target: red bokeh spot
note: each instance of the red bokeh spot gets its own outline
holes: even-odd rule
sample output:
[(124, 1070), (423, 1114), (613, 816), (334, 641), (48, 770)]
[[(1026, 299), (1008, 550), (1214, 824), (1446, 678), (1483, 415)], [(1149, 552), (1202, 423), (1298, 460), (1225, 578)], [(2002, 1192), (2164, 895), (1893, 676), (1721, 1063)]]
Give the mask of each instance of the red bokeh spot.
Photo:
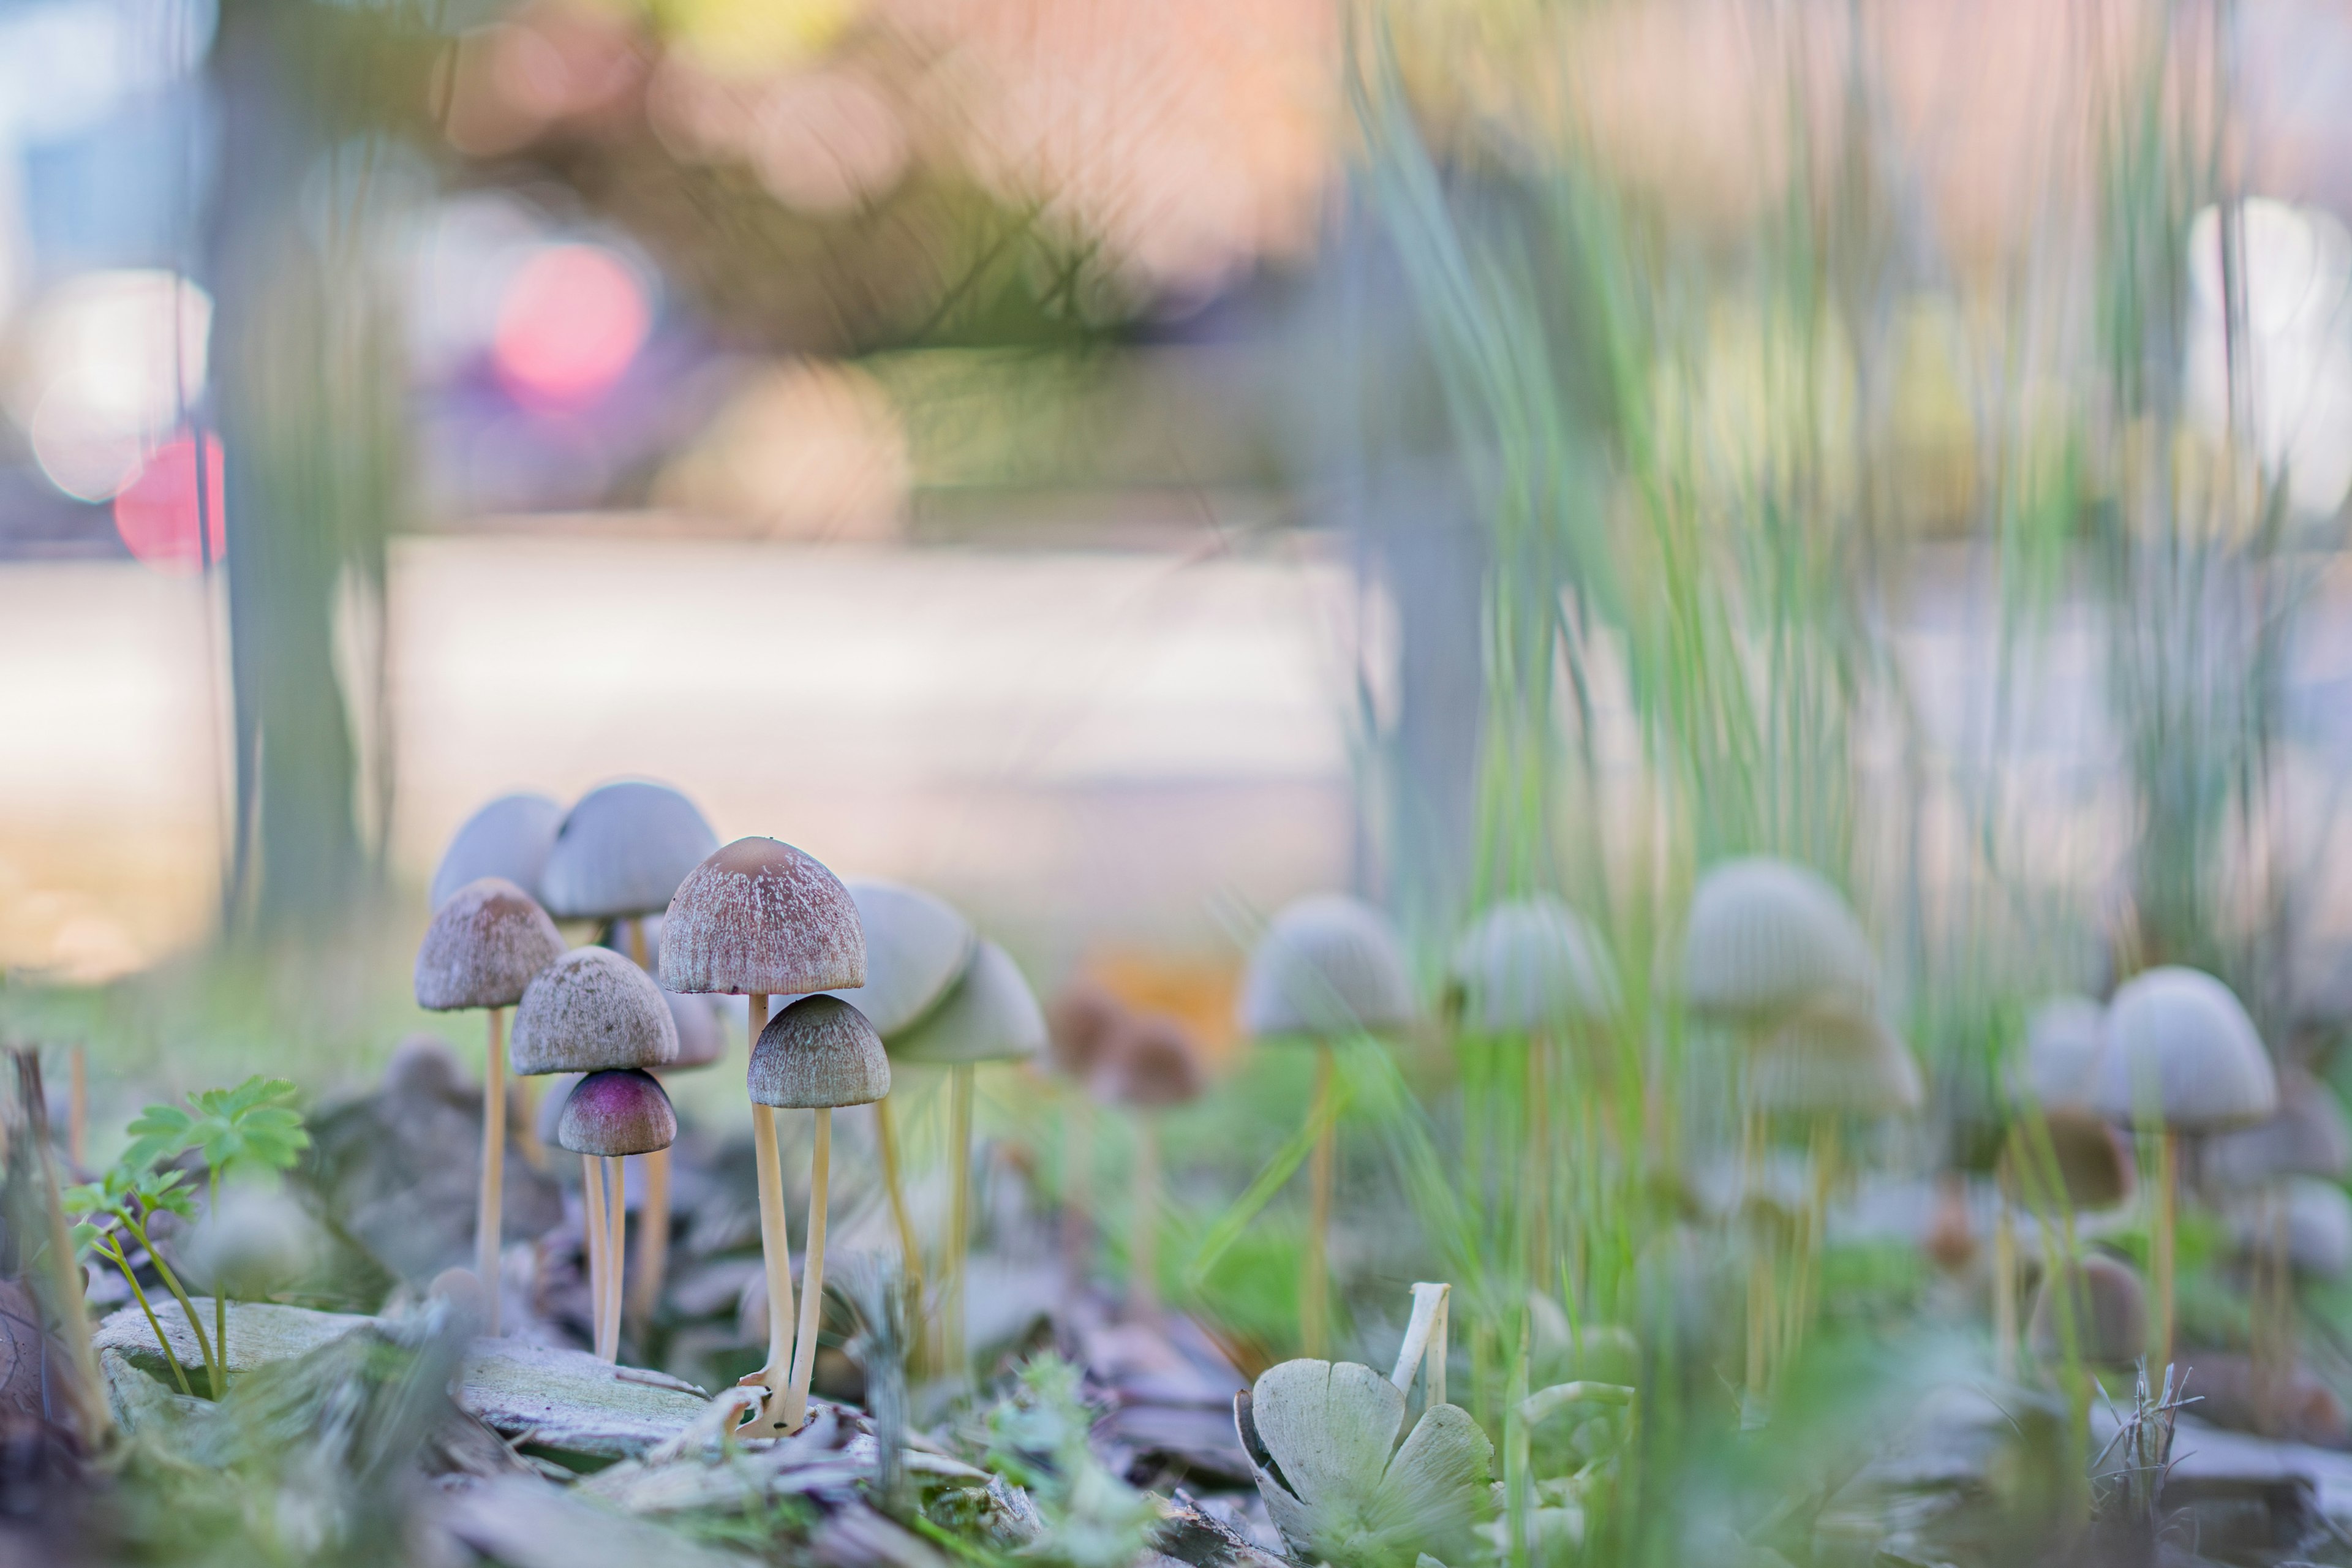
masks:
[(541, 408), (577, 407), (596, 401), (620, 378), (642, 345), (651, 322), (646, 292), (630, 268), (608, 250), (586, 244), (543, 248), (516, 271), (501, 303), (493, 344), (493, 361), (502, 383), (520, 403)]
[[(197, 449), (194, 438), (184, 434), (150, 454), (137, 477), (112, 501), (112, 516), (120, 537), (136, 558), (150, 567), (172, 574), (193, 574), (205, 564), (199, 547)], [(222, 446), (216, 437), (207, 436), (205, 442), (204, 479), (206, 505), (201, 510), (202, 526), (210, 542), (209, 559), (216, 563), (224, 557), (226, 542)]]

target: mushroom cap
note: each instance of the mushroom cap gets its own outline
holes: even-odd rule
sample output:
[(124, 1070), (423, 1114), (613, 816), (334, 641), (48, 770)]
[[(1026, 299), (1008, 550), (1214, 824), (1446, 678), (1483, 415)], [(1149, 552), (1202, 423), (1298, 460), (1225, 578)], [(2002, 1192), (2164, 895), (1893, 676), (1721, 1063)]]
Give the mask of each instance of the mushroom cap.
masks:
[(843, 882), (814, 857), (773, 838), (740, 837), (709, 856), (678, 886), (664, 920), (660, 961), (662, 984), (672, 992), (793, 995), (865, 985), (866, 975), (866, 943), (856, 905)]
[(1027, 1058), (1046, 1048), (1047, 1026), (1032, 990), (1013, 958), (996, 943), (982, 940), (967, 969), (943, 1001), (915, 1026), (887, 1042), (890, 1055), (899, 1062), (960, 1064)]
[[(2137, 1166), (2127, 1142), (2104, 1118), (2078, 1107), (2062, 1106), (2046, 1111), (2043, 1116), (2063, 1201), (2075, 1211), (2109, 1209), (2128, 1200), (2136, 1188)], [(2003, 1184), (2013, 1199), (2034, 1206), (2047, 1196), (2036, 1174), (2046, 1169), (2032, 1146), (2032, 1133), (2023, 1121), (2012, 1125), (2002, 1156)]]
[(942, 900), (920, 889), (882, 880), (856, 879), (846, 884), (863, 931), (866, 958), (865, 981), (850, 1000), (888, 1042), (921, 1021), (940, 1005), (971, 963), (978, 939), (968, 919)]
[(2063, 1354), (2055, 1297), (2062, 1287), (2071, 1290), (2077, 1350), (2084, 1362), (2095, 1365), (2129, 1365), (2147, 1351), (2148, 1334), (2146, 1294), (2139, 1277), (2126, 1263), (2103, 1253), (2090, 1253), (2075, 1264), (2063, 1262), (2047, 1272), (2032, 1313), (2028, 1339), (2037, 1357), (2053, 1361)]
[(1818, 873), (1784, 860), (1756, 856), (1717, 863), (1700, 879), (1694, 892), (1685, 945), (1685, 986), (1692, 1007), (1700, 1014), (1736, 1024), (1761, 1026), (1822, 1001), (1859, 1011), (1875, 997), (1876, 963), (1868, 942), (1845, 900)]
[(2249, 1195), (2232, 1206), (2231, 1214), (2232, 1234), (2240, 1249), (2257, 1256), (2273, 1245), (2283, 1227), (2288, 1261), (2296, 1272), (2323, 1279), (2338, 1279), (2352, 1268), (2352, 1197), (2332, 1182), (2314, 1177), (2291, 1177), (2264, 1194)]
[(581, 798), (567, 814), (541, 875), (540, 891), (549, 911), (562, 919), (612, 919), (663, 910), (688, 875), (719, 847), (715, 834), (692, 801), (673, 787), (647, 781), (625, 780), (598, 786)]
[(1449, 968), (1450, 989), (1460, 998), (1464, 1026), (1475, 1032), (1488, 1034), (1540, 1030), (1563, 1024), (1607, 1017), (1616, 1009), (1618, 994), (1613, 970), (1596, 931), (1562, 900), (1546, 896), (1496, 905), (1472, 925), (1454, 948)]
[(2150, 1096), (2166, 1127), (2196, 1133), (2246, 1125), (2268, 1118), (2277, 1108), (2277, 1086), (2272, 1065), (2252, 1021), (2233, 993), (2215, 976), (2192, 969), (2167, 965), (2135, 975), (2116, 991), (2105, 1015), (2106, 1047), (2101, 1057), (2094, 1089), (2095, 1109), (2114, 1121), (2137, 1121), (2142, 1095)]
[(1120, 1029), (1090, 1079), (1089, 1088), (1097, 1099), (1138, 1109), (1160, 1109), (1191, 1102), (1204, 1090), (1206, 1076), (1199, 1047), (1175, 1019), (1153, 1013), (1136, 1017)]
[(747, 1078), (751, 1098), (755, 1103), (794, 1109), (835, 1108), (876, 1102), (889, 1093), (890, 1066), (880, 1037), (859, 1009), (835, 996), (814, 994), (781, 1010), (768, 1023), (752, 1049)]
[(2018, 1087), (2043, 1107), (2087, 1105), (2094, 1087), (2096, 1064), (2104, 1044), (2105, 1008), (2092, 997), (2066, 994), (2043, 1000), (2028, 1015)]
[(466, 884), (436, 908), (418, 951), (413, 973), (416, 1004), (428, 1010), (503, 1007), (518, 1004), (533, 977), (566, 952), (562, 936), (546, 912), (518, 885), (502, 878), (488, 877)]
[(436, 1035), (419, 1033), (403, 1037), (388, 1058), (381, 1079), (383, 1092), (460, 1101), (475, 1099), (478, 1091), (467, 1082), (465, 1072), (453, 1046)]
[(2288, 1067), (2278, 1072), (2279, 1107), (2273, 1118), (2253, 1127), (2216, 1136), (2204, 1147), (2200, 1175), (2213, 1186), (2225, 1189), (2252, 1187), (2283, 1177), (2306, 1175), (2340, 1181), (2352, 1167), (2352, 1128), (2347, 1126), (2342, 1105), (2330, 1087), (2301, 1068)]
[(1117, 996), (1098, 982), (1082, 976), (1068, 982), (1045, 1009), (1049, 1054), (1055, 1068), (1067, 1076), (1086, 1082), (1115, 1043), (1115, 1035), (1128, 1018), (1128, 1008)]
[(516, 1014), (510, 1052), (514, 1071), (526, 1075), (667, 1066), (677, 1059), (678, 1041), (673, 1016), (658, 985), (626, 958), (601, 946), (572, 949), (541, 973), (526, 990)]
[(677, 1036), (678, 1047), (676, 1058), (665, 1066), (665, 1070), (686, 1070), (711, 1066), (725, 1056), (726, 1037), (714, 1005), (706, 996), (683, 994), (664, 991), (662, 994), (669, 1009)]
[(217, 1205), (196, 1220), (185, 1241), (186, 1266), (203, 1289), (234, 1297), (258, 1298), (281, 1288), (302, 1273), (321, 1239), (309, 1211), (282, 1188), (235, 1184), (221, 1190)]
[(436, 910), (461, 887), (486, 877), (501, 877), (536, 897), (542, 872), (564, 817), (562, 806), (547, 796), (529, 792), (499, 795), (478, 809), (459, 826), (445, 851), (429, 886), (428, 903)]
[(1910, 1051), (1874, 1014), (1831, 1006), (1818, 1006), (1797, 1014), (1758, 1047), (1749, 1059), (1750, 1094), (1760, 1108), (1782, 1113), (1884, 1116), (1917, 1109), (1924, 1100), (1923, 1083)]
[(1288, 1037), (1323, 1038), (1406, 1027), (1415, 1017), (1413, 993), (1399, 939), (1386, 916), (1360, 900), (1334, 893), (1298, 899), (1276, 914), (1252, 954), (1243, 982), (1238, 1016), (1244, 1033), (1261, 1038)]
[(614, 1157), (646, 1153), (670, 1147), (678, 1128), (673, 1107), (658, 1080), (646, 1071), (632, 1068), (597, 1071), (585, 1076), (570, 1090), (556, 1125), (556, 1142), (562, 1148), (583, 1154)]

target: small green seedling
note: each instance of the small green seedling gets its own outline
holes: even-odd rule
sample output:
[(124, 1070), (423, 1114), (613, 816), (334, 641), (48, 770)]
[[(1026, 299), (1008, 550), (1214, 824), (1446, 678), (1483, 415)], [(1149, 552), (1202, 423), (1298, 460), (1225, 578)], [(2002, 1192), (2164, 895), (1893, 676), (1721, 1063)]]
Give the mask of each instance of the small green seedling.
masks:
[(182, 1170), (158, 1170), (158, 1164), (194, 1149), (206, 1163), (208, 1205), (217, 1209), (223, 1176), (289, 1169), (310, 1144), (290, 1080), (256, 1076), (233, 1088), (203, 1090), (190, 1096), (186, 1106), (153, 1103), (127, 1128), (132, 1141), (100, 1182), (74, 1188), (64, 1195), (68, 1213), (93, 1217), (76, 1227), (76, 1244), (114, 1263), (123, 1274), (156, 1334), (184, 1393), (193, 1390), (134, 1274), (121, 1238), (126, 1233), (154, 1261), (158, 1275), (182, 1306), (216, 1394), (227, 1389), (226, 1291), (215, 1290), (215, 1321), (209, 1342), (182, 1283), (148, 1237), (147, 1226), (158, 1211), (190, 1218), (193, 1209)]

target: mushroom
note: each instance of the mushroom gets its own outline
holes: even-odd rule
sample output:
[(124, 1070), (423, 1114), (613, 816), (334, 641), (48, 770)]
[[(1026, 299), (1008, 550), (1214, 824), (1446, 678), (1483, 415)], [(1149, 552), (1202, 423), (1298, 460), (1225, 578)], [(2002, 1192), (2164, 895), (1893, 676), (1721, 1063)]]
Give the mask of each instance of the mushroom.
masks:
[[(846, 884), (866, 939), (866, 980), (853, 1000), (887, 1045), (937, 1009), (971, 962), (978, 937), (964, 916), (943, 900), (923, 890), (878, 879), (852, 879)], [(898, 1134), (890, 1100), (887, 1097), (876, 1103), (877, 1133), (887, 1195), (900, 1245), (902, 1268), (913, 1300), (922, 1300), (922, 1260), (905, 1194)]]
[(2352, 1131), (2333, 1089), (2301, 1067), (2284, 1067), (2278, 1072), (2278, 1108), (2274, 1115), (2261, 1124), (2210, 1138), (2201, 1153), (2200, 1174), (2206, 1184), (2223, 1191), (2256, 1188), (2285, 1177), (2302, 1175), (2340, 1180), (2352, 1169)]
[(1090, 1086), (1097, 1098), (1126, 1108), (1133, 1114), (1138, 1142), (1129, 1197), (1133, 1220), (1130, 1227), (1129, 1310), (1131, 1316), (1148, 1317), (1157, 1310), (1159, 1209), (1160, 1201), (1160, 1116), (1165, 1110), (1196, 1100), (1206, 1085), (1200, 1047), (1173, 1018), (1155, 1014), (1134, 1017), (1117, 1034), (1095, 1071)]
[(1412, 990), (1400, 942), (1386, 917), (1359, 899), (1328, 894), (1300, 898), (1276, 914), (1252, 954), (1242, 985), (1239, 1019), (1244, 1033), (1259, 1040), (1302, 1039), (1317, 1047), (1317, 1072), (1308, 1123), (1318, 1131), (1310, 1165), (1310, 1226), (1300, 1268), (1301, 1344), (1311, 1357), (1328, 1348), (1329, 1331), (1328, 1247), (1335, 1172), (1334, 1040), (1408, 1027), (1416, 1017)]
[(1685, 943), (1684, 985), (1692, 1009), (1702, 1016), (1732, 1024), (1753, 1037), (1791, 1013), (1821, 1004), (1866, 1009), (1876, 991), (1875, 961), (1865, 936), (1843, 898), (1818, 874), (1792, 863), (1769, 858), (1747, 858), (1719, 863), (1700, 879), (1694, 891)]
[[(1519, 1187), (1528, 1206), (1528, 1267), (1531, 1279), (1550, 1277), (1551, 1194), (1559, 1180), (1552, 1138), (1552, 1049), (1557, 1034), (1601, 1023), (1616, 1013), (1618, 999), (1614, 972), (1597, 933), (1560, 900), (1547, 896), (1496, 904), (1476, 921), (1456, 944), (1449, 964), (1447, 1010), (1473, 1035), (1514, 1037), (1524, 1044), (1525, 1167)], [(1574, 1093), (1580, 1142), (1591, 1141), (1596, 1097)], [(1604, 1096), (1613, 1076), (1606, 1060), (1589, 1063)]]
[[(1127, 1016), (1126, 1005), (1100, 982), (1082, 976), (1069, 981), (1046, 1007), (1048, 1058), (1057, 1072), (1084, 1089)], [(1063, 1208), (1060, 1237), (1064, 1265), (1074, 1285), (1084, 1283), (1091, 1227), (1083, 1194), (1092, 1183), (1094, 1161), (1093, 1123), (1090, 1102), (1084, 1092), (1065, 1097), (1061, 1186)]]
[[(756, 1043), (766, 1036), (768, 997), (863, 986), (866, 971), (865, 940), (856, 904), (841, 880), (815, 858), (776, 839), (747, 837), (712, 853), (680, 883), (665, 916), (661, 960), (663, 987), (682, 994), (739, 994), (749, 998), (751, 1035)], [(763, 1254), (770, 1318), (768, 1363), (743, 1383), (763, 1384), (768, 1391), (757, 1425), (770, 1434), (793, 1430), (800, 1415), (782, 1425), (793, 1345), (793, 1304), (783, 1196), (772, 1104), (754, 1094), (752, 1110)]]
[(2030, 1332), (2034, 1353), (2044, 1361), (2056, 1361), (2064, 1355), (2066, 1326), (2061, 1320), (2061, 1294), (2072, 1325), (2077, 1357), (2094, 1366), (2129, 1366), (2144, 1353), (2148, 1342), (2147, 1307), (2140, 1279), (2126, 1263), (2105, 1254), (2094, 1253), (2076, 1261), (2063, 1260), (2046, 1273), (2032, 1318)]
[[(531, 982), (518, 1010), (510, 1054), (515, 1071), (527, 1075), (652, 1068), (674, 1063), (679, 1048), (674, 1018), (660, 989), (646, 973), (616, 952), (597, 946), (569, 951)], [(620, 1261), (604, 1218), (607, 1203), (616, 1210), (626, 1202), (617, 1160), (609, 1168), (613, 1188), (606, 1192), (607, 1169), (595, 1155), (583, 1154), (583, 1195), (588, 1221), (586, 1234), (598, 1354), (608, 1360), (616, 1357)], [(612, 1334), (604, 1333), (608, 1300), (612, 1305)]]
[(563, 819), (563, 810), (555, 801), (538, 794), (520, 793), (499, 796), (479, 808), (459, 826), (445, 851), (429, 886), (428, 904), (436, 910), (462, 886), (486, 877), (500, 877), (537, 897), (541, 876)]
[(1993, 1291), (1997, 1374), (2005, 1379), (2015, 1376), (2020, 1279), (2013, 1208), (2021, 1201), (2045, 1216), (2054, 1208), (2063, 1232), (2062, 1256), (2075, 1257), (2074, 1213), (2116, 1207), (2133, 1196), (2137, 1170), (2128, 1147), (2112, 1126), (2088, 1110), (2060, 1104), (2045, 1111), (2032, 1110), (2011, 1127), (1996, 1168), (1997, 1205)]
[(755, 1107), (812, 1110), (814, 1113), (812, 1175), (798, 1325), (790, 1380), (780, 1411), (763, 1411), (761, 1426), (782, 1435), (798, 1430), (804, 1422), (821, 1315), (829, 1173), (831, 1113), (835, 1108), (877, 1102), (888, 1093), (891, 1073), (881, 1038), (859, 1010), (835, 995), (807, 995), (781, 1011), (764, 1028), (751, 1054), (747, 1083)]
[(602, 1161), (601, 1174), (593, 1170), (587, 1186), (587, 1226), (592, 1235), (602, 1231), (604, 1268), (600, 1279), (593, 1283), (596, 1353), (607, 1362), (616, 1359), (622, 1304), (620, 1284), (625, 1275), (625, 1245), (623, 1159), (667, 1149), (676, 1138), (677, 1120), (667, 1093), (651, 1073), (635, 1068), (590, 1072), (570, 1090), (555, 1131), (558, 1145), (583, 1156), (584, 1164)]
[(2277, 1107), (2276, 1078), (2255, 1027), (2231, 990), (2212, 975), (2185, 967), (2163, 966), (2139, 973), (2117, 989), (2106, 1012), (2106, 1042), (2093, 1089), (2095, 1109), (2112, 1120), (2158, 1133), (2158, 1163), (2156, 1218), (2151, 1247), (2156, 1299), (2153, 1348), (2159, 1364), (2170, 1360), (2174, 1326), (2174, 1238), (2179, 1190), (2178, 1140), (2261, 1122)]
[[(1753, 856), (1719, 862), (1700, 878), (1694, 890), (1685, 938), (1684, 986), (1691, 1011), (1705, 1019), (1729, 1026), (1754, 1053), (1791, 1021), (1806, 1017), (1868, 1019), (1875, 1006), (1876, 965), (1867, 939), (1844, 899), (1820, 874), (1785, 860)], [(1742, 1139), (1743, 1187), (1753, 1192), (1760, 1184), (1765, 1118), (1776, 1095), (1801, 1105), (1850, 1092), (1867, 1100), (1902, 1099), (1906, 1070), (1916, 1089), (1916, 1070), (1899, 1046), (1890, 1054), (1870, 1030), (1849, 1036), (1864, 1076), (1850, 1086), (1809, 1081), (1840, 1070), (1824, 1066), (1842, 1053), (1796, 1050), (1792, 1042), (1748, 1064), (1748, 1096)], [(1769, 1258), (1761, 1247), (1751, 1255), (1748, 1317), (1748, 1389), (1759, 1397), (1769, 1383), (1769, 1327), (1776, 1289)]]
[(518, 884), (499, 877), (486, 877), (466, 883), (438, 906), (417, 952), (414, 976), (415, 1000), (426, 1010), (487, 1009), (488, 1016), (486, 1068), (483, 1082), (482, 1168), (478, 1193), (476, 1263), (488, 1302), (484, 1332), (494, 1338), (499, 1333), (501, 1226), (507, 1120), (506, 1055), (500, 1040), (502, 1009), (519, 1003), (536, 976), (564, 955), (563, 941), (547, 913)]
[[(628, 1308), (632, 1320), (641, 1327), (650, 1322), (663, 1290), (671, 1234), (670, 1149), (667, 1145), (645, 1156), (640, 1269), (631, 1281)], [(678, 1058), (663, 1070), (668, 1074), (713, 1067), (724, 1057), (726, 1037), (716, 1010), (708, 998), (662, 992), (679, 1037)]]
[(968, 1248), (971, 1116), (976, 1064), (1028, 1058), (1046, 1048), (1048, 1029), (1037, 1003), (1013, 959), (995, 943), (980, 940), (966, 971), (940, 1003), (910, 1029), (886, 1038), (890, 1055), (900, 1063), (948, 1066), (950, 1073), (950, 1197), (941, 1290), (942, 1363), (961, 1375), (965, 1367), (965, 1260)]

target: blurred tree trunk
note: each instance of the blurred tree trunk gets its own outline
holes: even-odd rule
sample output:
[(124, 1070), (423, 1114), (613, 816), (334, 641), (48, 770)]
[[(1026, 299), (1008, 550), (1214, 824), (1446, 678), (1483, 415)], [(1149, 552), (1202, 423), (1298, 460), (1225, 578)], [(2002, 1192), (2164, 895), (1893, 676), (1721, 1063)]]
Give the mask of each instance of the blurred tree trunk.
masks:
[(208, 241), (214, 298), (214, 397), (226, 458), (236, 803), (234, 858), (224, 895), (225, 925), (268, 934), (314, 926), (372, 889), (380, 864), (390, 757), (380, 732), (384, 546), (394, 510), (403, 437), (395, 321), (372, 269), (365, 184), (344, 168), (350, 147), (320, 121), (320, 83), (333, 79), (338, 34), (299, 0), (224, 0), (212, 58), (222, 139)]

